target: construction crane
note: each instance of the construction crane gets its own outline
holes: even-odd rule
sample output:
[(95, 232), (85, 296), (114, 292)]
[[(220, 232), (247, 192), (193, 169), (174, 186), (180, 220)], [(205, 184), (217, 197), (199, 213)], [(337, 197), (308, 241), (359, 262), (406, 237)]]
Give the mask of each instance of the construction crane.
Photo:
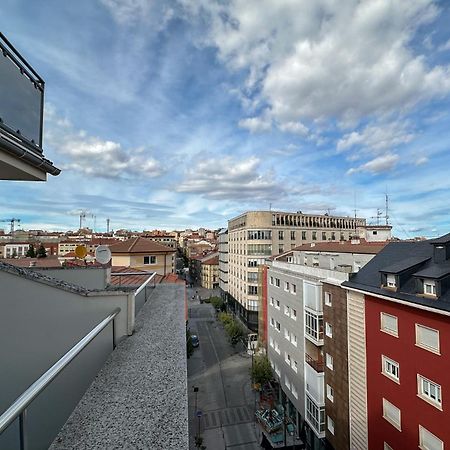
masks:
[(94, 217), (94, 215), (88, 211), (86, 210), (80, 210), (79, 215), (79, 229), (82, 229), (83, 220), (87, 217)]
[(6, 219), (0, 220), (0, 222), (6, 222), (10, 223), (10, 234), (13, 234), (15, 230), (15, 224), (16, 222), (19, 226), (20, 224), (20, 219), (14, 218), (10, 219)]

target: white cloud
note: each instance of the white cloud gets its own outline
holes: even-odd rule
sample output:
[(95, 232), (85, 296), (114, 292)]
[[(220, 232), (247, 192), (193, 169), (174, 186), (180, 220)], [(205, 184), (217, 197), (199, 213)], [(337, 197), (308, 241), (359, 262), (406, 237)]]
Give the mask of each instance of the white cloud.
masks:
[(420, 157), (413, 163), (417, 166), (419, 166), (427, 163), (428, 161), (428, 157), (424, 156)]
[(396, 165), (399, 159), (398, 155), (390, 153), (383, 155), (378, 157), (356, 168), (352, 168), (346, 173), (349, 175), (359, 172), (367, 172), (371, 173), (376, 174), (389, 171), (393, 169)]
[(246, 118), (239, 121), (239, 127), (248, 129), (252, 133), (262, 132), (269, 131), (272, 125), (270, 120), (264, 117), (252, 117), (250, 118)]
[(278, 128), (282, 131), (297, 134), (304, 136), (308, 135), (308, 128), (300, 122), (294, 122), (290, 121), (292, 122), (281, 123)]
[(438, 51), (446, 51), (450, 50), (450, 39), (438, 47)]
[(390, 149), (409, 142), (414, 138), (414, 134), (409, 129), (409, 124), (399, 121), (390, 123), (370, 125), (367, 126), (359, 132), (355, 131), (344, 135), (337, 143), (337, 150), (340, 151), (348, 150), (354, 147), (360, 147), (367, 148), (374, 151), (378, 151)]
[(187, 170), (186, 178), (177, 189), (178, 192), (196, 193), (212, 199), (228, 199), (237, 200), (248, 199), (257, 200), (278, 198), (284, 193), (284, 189), (274, 180), (274, 175), (270, 173), (259, 173), (260, 161), (257, 157), (251, 157), (245, 160), (240, 160), (229, 157), (216, 158), (214, 157), (208, 157), (200, 160), (192, 167)]
[(450, 71), (448, 66), (430, 65), (425, 56), (414, 52), (409, 44), (420, 26), (433, 20), (439, 12), (432, 0), (411, 0), (407, 2), (393, 2), (382, 0), (364, 1), (351, 0), (336, 2), (325, 0), (276, 0), (217, 2), (209, 0), (180, 0), (192, 19), (199, 16), (210, 25), (202, 43), (217, 47), (219, 57), (231, 70), (248, 72), (246, 85), (251, 97), (268, 104), (272, 118), (281, 124), (299, 121), (307, 123), (318, 118), (333, 118), (348, 123), (369, 116), (406, 111), (420, 102), (447, 95), (450, 91)]
[(110, 140), (105, 140), (95, 136), (90, 136), (84, 131), (75, 129), (69, 120), (60, 118), (51, 105), (46, 105), (46, 132), (45, 137), (47, 145), (51, 146), (58, 155), (67, 157), (67, 161), (60, 164), (62, 170), (71, 170), (81, 174), (93, 177), (113, 178), (154, 177), (161, 175), (162, 169), (160, 163), (146, 152), (144, 148), (130, 149), (124, 149), (121, 144)]

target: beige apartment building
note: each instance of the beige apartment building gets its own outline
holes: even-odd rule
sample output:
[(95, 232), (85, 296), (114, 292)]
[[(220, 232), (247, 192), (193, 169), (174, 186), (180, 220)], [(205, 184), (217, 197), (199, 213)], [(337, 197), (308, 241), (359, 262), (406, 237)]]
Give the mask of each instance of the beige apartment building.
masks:
[(305, 214), (301, 212), (249, 211), (229, 220), (228, 225), (228, 286), (229, 298), (228, 305), (242, 320), (252, 330), (257, 331), (258, 325), (258, 315), (261, 286), (258, 267), (263, 264), (266, 258), (288, 251), (299, 245), (314, 242), (328, 242), (349, 240), (352, 236), (359, 236), (360, 230), (366, 227), (366, 219), (358, 218)]
[(175, 250), (171, 248), (167, 247), (148, 239), (137, 237), (125, 241), (114, 244), (109, 247), (112, 254), (112, 265), (129, 267), (154, 272), (161, 275), (166, 275), (174, 272), (174, 262)]
[(219, 287), (219, 255), (217, 252), (209, 255), (201, 260), (201, 286), (208, 289), (215, 289)]

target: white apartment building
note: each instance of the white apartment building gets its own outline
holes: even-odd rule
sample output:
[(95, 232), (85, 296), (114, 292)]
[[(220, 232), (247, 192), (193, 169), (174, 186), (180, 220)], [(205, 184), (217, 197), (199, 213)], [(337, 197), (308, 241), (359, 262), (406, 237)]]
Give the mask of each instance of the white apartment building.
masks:
[(221, 298), (226, 302), (228, 298), (228, 229), (224, 228), (219, 231), (218, 236), (219, 263), (219, 286)]
[(349, 240), (352, 236), (359, 236), (359, 230), (366, 226), (365, 219), (324, 215), (268, 211), (249, 211), (228, 221), (228, 245), (229, 249), (228, 268), (228, 283), (229, 305), (240, 317), (247, 327), (255, 331), (258, 327), (258, 314), (260, 301), (261, 285), (259, 278), (259, 266), (263, 265), (266, 258), (288, 251), (299, 245), (311, 242), (328, 242)]

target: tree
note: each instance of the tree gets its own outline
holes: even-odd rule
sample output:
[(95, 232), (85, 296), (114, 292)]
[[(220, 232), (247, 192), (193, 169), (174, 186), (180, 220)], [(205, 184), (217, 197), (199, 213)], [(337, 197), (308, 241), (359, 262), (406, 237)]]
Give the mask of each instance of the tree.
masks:
[(251, 377), (254, 384), (258, 384), (261, 386), (265, 384), (269, 381), (273, 379), (273, 375), (271, 366), (269, 360), (266, 355), (257, 355), (253, 357), (253, 362), (251, 370)]
[(47, 253), (45, 247), (41, 244), (38, 249), (36, 254), (37, 258), (42, 258), (47, 257)]
[(233, 347), (239, 342), (243, 340), (245, 334), (244, 331), (243, 327), (234, 319), (233, 320), (226, 324), (225, 326), (225, 330), (227, 333), (229, 337), (230, 342)]
[(35, 258), (36, 256), (36, 252), (33, 244), (31, 244), (30, 243), (29, 248), (26, 254), (26, 257)]

